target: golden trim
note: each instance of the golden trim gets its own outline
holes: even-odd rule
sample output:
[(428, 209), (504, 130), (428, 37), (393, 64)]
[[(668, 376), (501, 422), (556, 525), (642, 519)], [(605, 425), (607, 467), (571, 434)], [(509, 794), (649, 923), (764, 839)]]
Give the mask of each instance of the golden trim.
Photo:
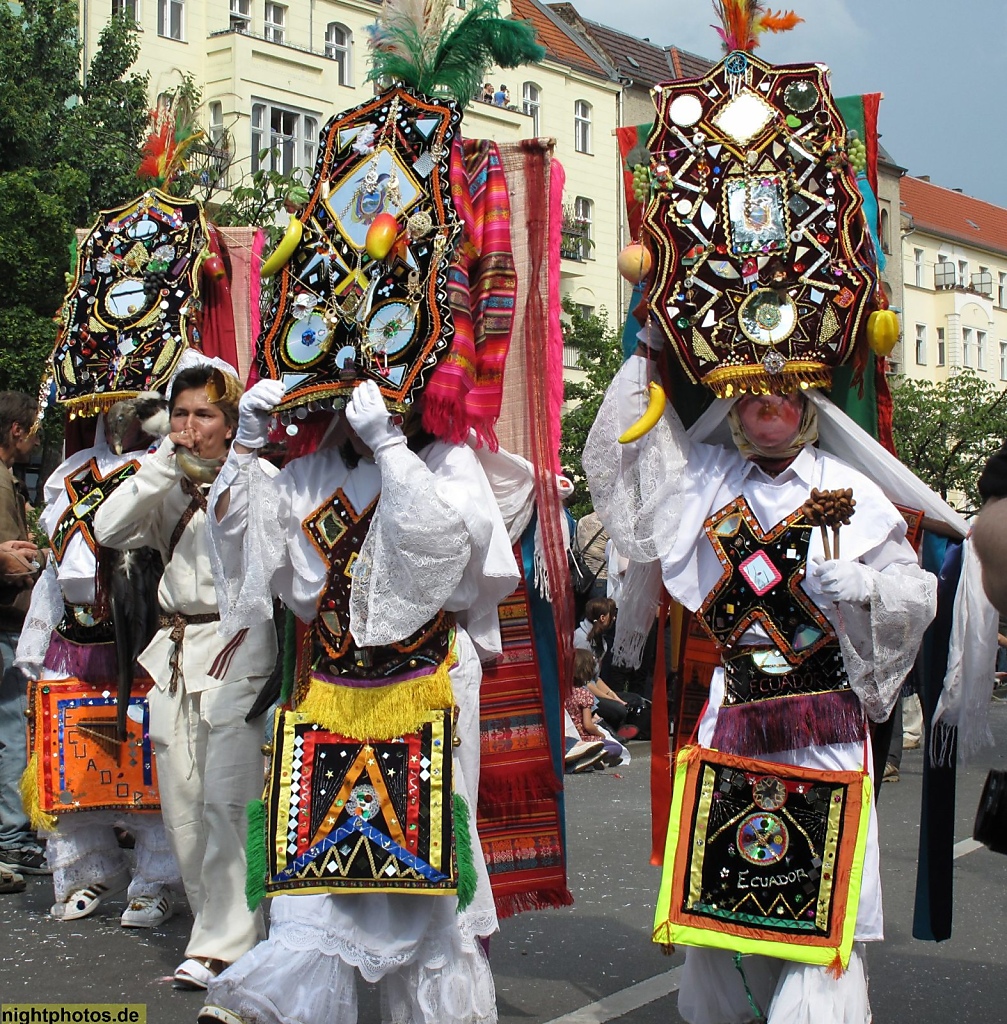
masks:
[(695, 827), (692, 834), (693, 844), (695, 848), (691, 860), (688, 906), (691, 907), (702, 900), (702, 883), (708, 821), (716, 778), (715, 768), (709, 765), (704, 765), (701, 793), (697, 806)]
[(719, 366), (705, 375), (700, 382), (712, 389), (718, 398), (739, 397), (747, 393), (756, 394), (785, 394), (814, 387), (827, 388), (832, 384), (832, 368), (823, 363), (809, 360), (788, 360), (778, 374), (771, 374), (760, 364)]

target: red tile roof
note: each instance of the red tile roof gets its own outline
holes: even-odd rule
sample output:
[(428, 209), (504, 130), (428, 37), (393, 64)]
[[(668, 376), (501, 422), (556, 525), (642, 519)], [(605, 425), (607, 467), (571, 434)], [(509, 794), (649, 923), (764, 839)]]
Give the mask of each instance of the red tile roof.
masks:
[(609, 79), (610, 73), (573, 38), (573, 30), (563, 25), (558, 16), (546, 8), (535, 0), (512, 0), (511, 6), (514, 17), (526, 20), (532, 23), (537, 30), (539, 42), (547, 49), (547, 59), (554, 60), (597, 77)]
[(983, 249), (1007, 255), (1007, 210), (967, 195), (907, 175), (901, 178), (901, 200), (903, 212), (911, 216), (916, 227), (927, 232)]

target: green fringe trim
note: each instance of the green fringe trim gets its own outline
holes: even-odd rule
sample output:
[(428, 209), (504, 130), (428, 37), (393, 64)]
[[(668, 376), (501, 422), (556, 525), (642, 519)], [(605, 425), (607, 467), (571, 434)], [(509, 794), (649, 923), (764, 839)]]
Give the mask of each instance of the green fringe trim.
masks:
[(287, 609), (285, 613), (284, 636), (284, 642), (280, 702), (285, 705), (291, 700), (296, 673), (297, 657), (296, 624), (294, 613)]
[(245, 888), (246, 902), (250, 911), (255, 911), (267, 893), (265, 883), (267, 870), (266, 857), (267, 846), (265, 805), (262, 799), (250, 801), (246, 806), (247, 825), (246, 848), (246, 879)]
[(457, 905), (459, 911), (465, 910), (471, 903), (476, 893), (477, 877), (473, 859), (469, 809), (467, 803), (459, 793), (453, 793), (453, 802), (455, 846), (457, 869)]

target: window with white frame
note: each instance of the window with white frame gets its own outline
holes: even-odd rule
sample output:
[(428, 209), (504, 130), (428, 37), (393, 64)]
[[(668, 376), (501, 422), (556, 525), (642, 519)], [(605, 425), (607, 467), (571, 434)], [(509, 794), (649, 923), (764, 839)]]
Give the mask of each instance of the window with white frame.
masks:
[(998, 277), (997, 305), (1002, 308), (1007, 306), (1007, 273), (999, 272)]
[(959, 287), (966, 288), (970, 287), (969, 265), (968, 261), (964, 260), (958, 260), (959, 282)]
[(532, 82), (524, 82), (522, 88), (522, 109), (524, 114), (529, 115), (532, 119), (532, 136), (537, 138), (540, 134), (540, 122), (541, 90), (539, 86)]
[(582, 238), (581, 245), (583, 258), (590, 258), (593, 247), (593, 201), (587, 198), (579, 196), (575, 198), (574, 210), (576, 221), (582, 232)]
[(160, 36), (180, 41), (184, 39), (184, 0), (158, 0), (158, 32)]
[(962, 327), (962, 334), (963, 365), (966, 367), (973, 367), (974, 363), (973, 344), (974, 346), (974, 334), (972, 329), (967, 327)]
[(213, 146), (217, 146), (223, 141), (224, 135), (222, 102), (218, 101), (213, 101), (208, 105), (209, 113), (209, 140)]
[(986, 356), (987, 332), (983, 331), (976, 331), (977, 347), (977, 358), (976, 367), (978, 371), (986, 371)]
[(251, 31), (251, 0), (230, 0), (230, 29), (235, 32), (248, 33)]
[(922, 324), (916, 324), (915, 328), (916, 334), (916, 365), (925, 366), (927, 361), (926, 350), (926, 326)]
[(591, 121), (592, 109), (591, 104), (578, 99), (575, 103), (574, 117), (575, 137), (575, 148), (577, 152), (588, 154), (592, 152), (591, 147)]
[(112, 11), (113, 15), (126, 14), (134, 23), (139, 23), (139, 0), (112, 0)]
[(883, 252), (887, 254), (891, 252), (890, 216), (887, 208), (882, 208), (880, 215), (880, 244)]
[(338, 69), (338, 84), (344, 86), (351, 85), (351, 69), (350, 62), (352, 38), (352, 34), (349, 28), (342, 24), (334, 22), (327, 24), (325, 38), (325, 56), (336, 62)]
[(1000, 381), (1007, 381), (1007, 341), (1000, 341), (999, 346), (999, 350), (1000, 356), (999, 360), (1000, 376)]
[[(263, 102), (253, 102), (251, 124), (252, 172), (264, 167), (287, 174), (291, 173), (297, 168), (311, 169), (314, 164), (318, 142), (318, 122), (317, 117), (295, 110)], [(270, 151), (260, 158), (264, 150)]]
[(937, 337), (937, 354), (936, 365), (941, 367), (945, 365), (946, 361), (946, 353), (945, 330), (943, 327), (938, 327), (936, 331)]
[(914, 248), (914, 255), (915, 283), (917, 287), (924, 287), (924, 250), (919, 248)]
[(264, 39), (277, 43), (285, 43), (285, 19), (287, 7), (276, 3), (266, 2), (264, 17)]

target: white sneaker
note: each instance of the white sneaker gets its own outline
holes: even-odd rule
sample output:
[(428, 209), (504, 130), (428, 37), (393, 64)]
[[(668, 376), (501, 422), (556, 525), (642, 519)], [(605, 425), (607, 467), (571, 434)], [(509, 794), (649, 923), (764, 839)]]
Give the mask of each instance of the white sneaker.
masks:
[(108, 884), (96, 883), (73, 891), (63, 903), (54, 904), (49, 911), (55, 920), (68, 921), (80, 919), (91, 915), (105, 899), (115, 896), (127, 887), (129, 879), (121, 878)]
[(137, 896), (131, 899), (120, 920), (121, 927), (129, 928), (151, 928), (161, 924), (168, 920), (173, 915), (173, 907), (168, 890), (163, 887), (153, 894)]
[(600, 741), (592, 741), (578, 740), (565, 755), (565, 763), (569, 766), (583, 758), (603, 750), (605, 745)]

